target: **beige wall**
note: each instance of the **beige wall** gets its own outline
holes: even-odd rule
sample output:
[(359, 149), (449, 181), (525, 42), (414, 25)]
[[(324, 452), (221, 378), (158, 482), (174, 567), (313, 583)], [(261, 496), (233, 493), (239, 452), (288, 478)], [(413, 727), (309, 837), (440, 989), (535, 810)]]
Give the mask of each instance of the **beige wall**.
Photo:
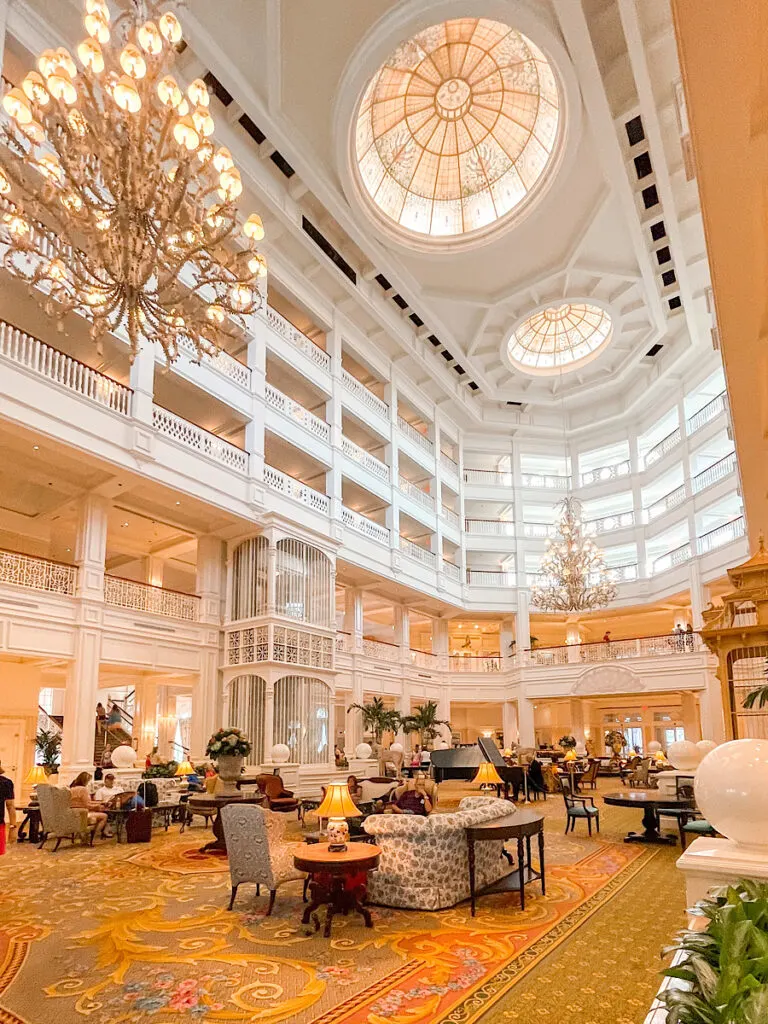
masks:
[(502, 728), (502, 704), (492, 704), (474, 705), (455, 702), (451, 704), (450, 719), (453, 732), (460, 734), (461, 742), (468, 743), (473, 742), (486, 731), (501, 732)]
[[(29, 787), (23, 787), (23, 780), (34, 763), (35, 753), (35, 738), (37, 727), (39, 692), (42, 685), (40, 666), (34, 663), (21, 663), (2, 661), (0, 667), (0, 722), (10, 720), (21, 720), (24, 738), (24, 744), (22, 764), (18, 766), (14, 781), (17, 785), (17, 806), (21, 803), (19, 795), (27, 796)], [(0, 750), (0, 759), (5, 763), (13, 755), (12, 751)]]

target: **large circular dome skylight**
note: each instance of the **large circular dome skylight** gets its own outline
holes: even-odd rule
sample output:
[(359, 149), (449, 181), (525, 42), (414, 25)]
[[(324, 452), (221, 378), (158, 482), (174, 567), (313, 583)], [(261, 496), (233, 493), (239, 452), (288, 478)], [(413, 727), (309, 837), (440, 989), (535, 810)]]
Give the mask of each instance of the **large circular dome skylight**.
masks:
[(539, 310), (524, 320), (515, 330), (508, 343), (508, 354), (511, 361), (521, 369), (535, 373), (553, 373), (565, 368), (571, 368), (594, 356), (610, 340), (612, 329), (611, 317), (602, 308), (579, 301)]
[(361, 183), (380, 213), (393, 223), (418, 235), (436, 237), (461, 236), (489, 226), (520, 205), (534, 191), (552, 159), (560, 119), (558, 88), (551, 65), (533, 42), (505, 24), (481, 18), (461, 18), (434, 25), (399, 46), (368, 84), (358, 111), (355, 144)]

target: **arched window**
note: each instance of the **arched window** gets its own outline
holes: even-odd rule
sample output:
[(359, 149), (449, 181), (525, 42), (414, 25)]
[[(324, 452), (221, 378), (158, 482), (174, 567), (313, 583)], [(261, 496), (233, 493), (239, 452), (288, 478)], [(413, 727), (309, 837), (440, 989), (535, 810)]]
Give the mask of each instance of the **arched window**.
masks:
[(266, 685), (264, 678), (254, 675), (243, 675), (234, 678), (229, 685), (229, 712), (227, 724), (243, 730), (251, 741), (251, 752), (245, 761), (250, 765), (260, 765), (264, 760), (265, 691)]
[(267, 613), (268, 542), (264, 536), (257, 536), (244, 541), (235, 548), (233, 555), (231, 617), (233, 621), (250, 618)]
[(274, 742), (287, 744), (291, 752), (290, 761), (302, 764), (324, 764), (332, 760), (330, 728), (330, 689), (322, 680), (301, 676), (286, 676), (276, 681), (274, 707)]
[(331, 562), (323, 552), (298, 540), (287, 538), (277, 542), (276, 585), (276, 613), (304, 622), (319, 626), (333, 626), (335, 616), (334, 592)]

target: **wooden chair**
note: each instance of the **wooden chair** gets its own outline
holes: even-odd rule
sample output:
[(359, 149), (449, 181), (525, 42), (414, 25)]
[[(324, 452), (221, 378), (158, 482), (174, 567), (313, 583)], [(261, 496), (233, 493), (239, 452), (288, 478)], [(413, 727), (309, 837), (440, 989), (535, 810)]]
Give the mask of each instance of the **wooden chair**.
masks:
[(598, 773), (600, 767), (600, 763), (598, 759), (591, 759), (588, 767), (582, 776), (580, 784), (583, 787), (588, 786), (592, 789), (596, 789)]
[(600, 832), (599, 817), (599, 811), (594, 802), (594, 798), (590, 796), (575, 796), (571, 790), (570, 780), (566, 775), (559, 778), (566, 809), (566, 820), (565, 835), (574, 830), (576, 820), (587, 820), (589, 836), (592, 834), (592, 821), (595, 820), (597, 832)]
[(649, 772), (651, 762), (651, 758), (642, 758), (640, 762), (634, 769), (628, 779), (630, 788), (648, 788), (650, 783)]

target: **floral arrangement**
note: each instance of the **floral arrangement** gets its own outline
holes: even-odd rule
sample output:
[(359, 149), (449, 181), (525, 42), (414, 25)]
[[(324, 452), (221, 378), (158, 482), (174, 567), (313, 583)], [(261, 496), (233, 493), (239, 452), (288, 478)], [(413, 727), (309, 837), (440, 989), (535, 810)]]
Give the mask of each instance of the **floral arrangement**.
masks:
[(251, 743), (243, 731), (234, 727), (220, 728), (209, 740), (205, 754), (216, 760), (223, 756), (238, 756), (247, 757), (251, 750)]
[(575, 749), (577, 742), (574, 736), (566, 734), (558, 740), (558, 744), (562, 749), (567, 750)]

